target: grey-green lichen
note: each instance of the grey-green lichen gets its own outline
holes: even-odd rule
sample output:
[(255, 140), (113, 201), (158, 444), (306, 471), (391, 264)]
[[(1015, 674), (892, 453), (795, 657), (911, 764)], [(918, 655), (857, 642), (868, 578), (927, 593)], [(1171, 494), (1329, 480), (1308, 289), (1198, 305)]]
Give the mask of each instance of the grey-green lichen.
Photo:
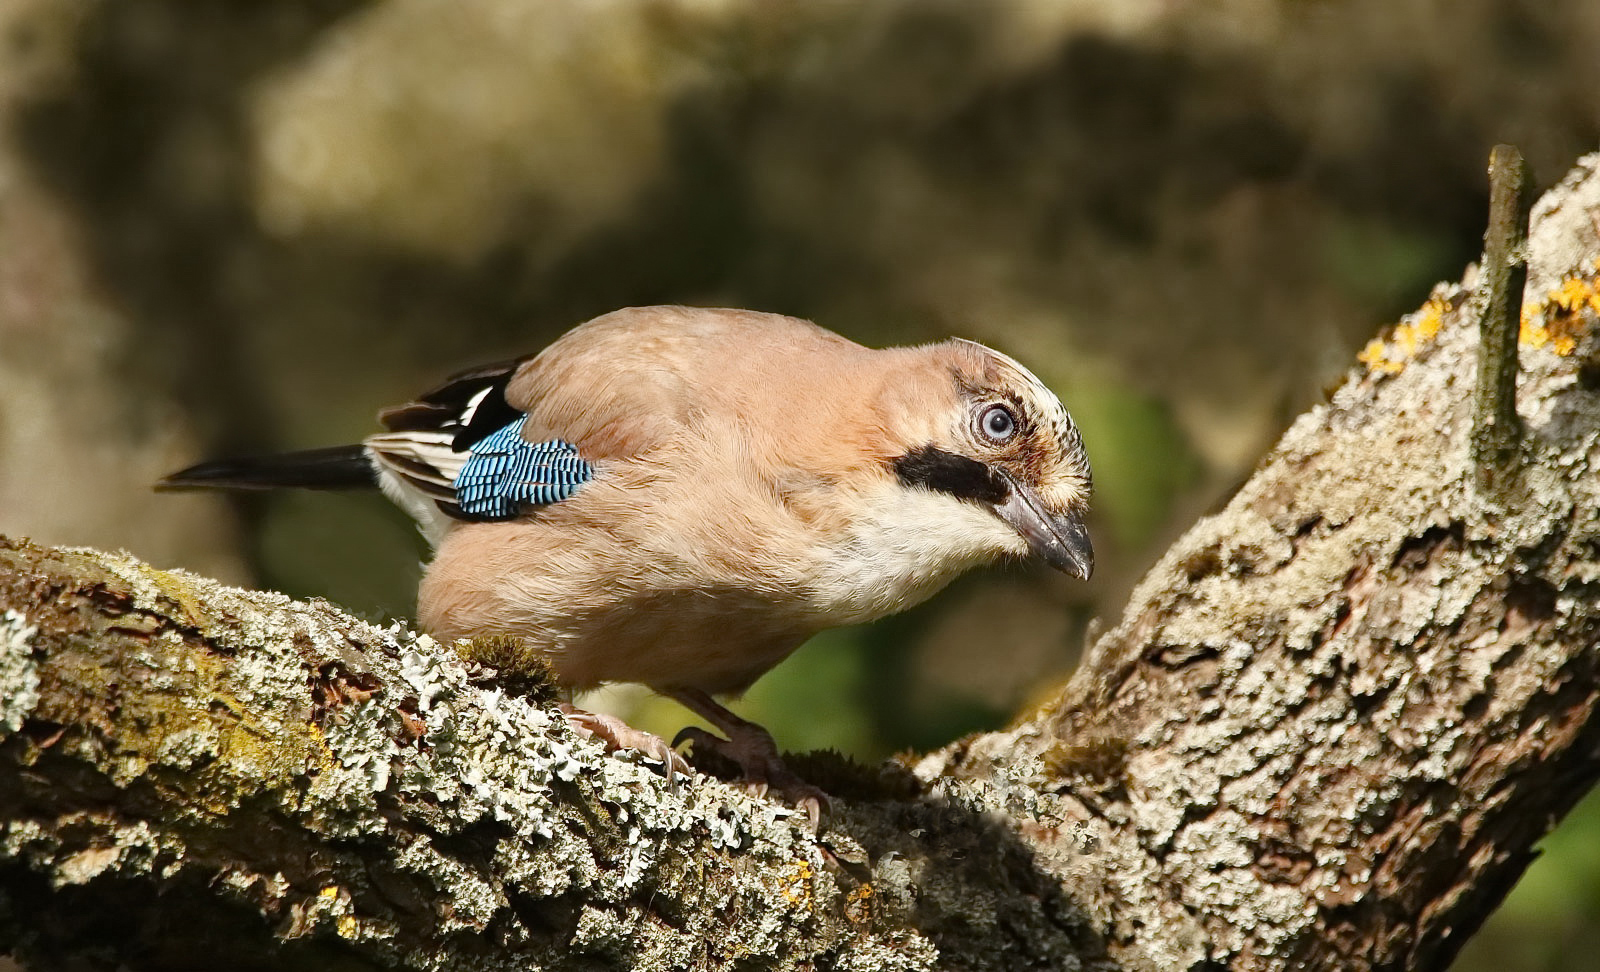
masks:
[(103, 820), (83, 811), (58, 822), (69, 828), (78, 827), (103, 831), (103, 839), (88, 847), (73, 847), (60, 837), (62, 827), (48, 828), (33, 820), (8, 821), (0, 835), (0, 859), (19, 858), (29, 861), (50, 876), (51, 883), (57, 887), (86, 884), (105, 873), (122, 876), (173, 873), (169, 863), (182, 849), (182, 843), (146, 821), (135, 821), (105, 829)]
[(0, 616), (0, 738), (18, 730), (39, 700), (39, 678), (37, 661), (33, 656), (32, 641), (37, 632), (37, 627), (29, 624), (26, 617), (15, 609), (6, 609)]
[[(613, 960), (640, 969), (710, 968), (738, 962), (788, 969), (823, 960), (848, 968), (932, 969), (939, 951), (902, 916), (859, 924), (840, 915), (845, 897), (826, 849), (796, 810), (694, 773), (671, 782), (642, 754), (609, 754), (537, 698), (508, 694), (452, 648), (402, 627), (364, 624), (325, 604), (230, 588), (180, 571), (159, 571), (122, 554), (54, 551), (53, 571), (91, 568), (104, 578), (53, 602), (49, 610), (103, 612), (114, 629), (104, 650), (78, 636), (41, 635), (15, 611), (4, 619), (9, 713), (22, 726), (34, 711), (39, 665), (57, 665), (53, 681), (78, 687), (53, 701), (53, 718), (82, 718), (97, 731), (42, 732), (44, 759), (66, 757), (97, 768), (117, 790), (158, 795), (170, 810), (139, 822), (108, 815), (4, 822), (0, 860), (22, 863), (60, 885), (107, 875), (134, 879), (158, 865), (165, 877), (198, 876), (221, 897), (262, 912), (285, 938), (343, 940), (386, 962), (419, 969), (459, 968), (458, 936), (491, 936), (505, 961), (476, 957), (475, 968), (551, 967)], [(216, 855), (220, 836), (240, 827), (256, 832), (262, 860)], [(559, 938), (526, 915), (583, 901)], [(83, 630), (80, 618), (58, 618), (52, 631)], [(95, 701), (110, 683), (118, 685), (113, 708)]]

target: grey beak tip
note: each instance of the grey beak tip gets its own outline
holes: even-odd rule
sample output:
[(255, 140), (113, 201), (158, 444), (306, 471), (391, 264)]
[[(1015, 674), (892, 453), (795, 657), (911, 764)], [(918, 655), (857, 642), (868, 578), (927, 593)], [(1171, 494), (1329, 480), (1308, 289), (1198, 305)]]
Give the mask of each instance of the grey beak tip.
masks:
[(1056, 521), (1048, 531), (1042, 531), (1028, 536), (1036, 551), (1054, 568), (1087, 582), (1093, 574), (1094, 564), (1094, 551), (1089, 537), (1080, 520), (1070, 518)]
[(1057, 566), (1083, 581), (1088, 581), (1093, 574), (1095, 559), (1093, 544), (1080, 514), (1064, 518), (1056, 523), (1055, 536), (1057, 543), (1056, 551), (1061, 561)]
[(1079, 543), (1064, 544), (1058, 552), (1062, 555), (1058, 558), (1052, 558), (1053, 566), (1083, 581), (1089, 581), (1094, 571), (1094, 555), (1085, 533)]

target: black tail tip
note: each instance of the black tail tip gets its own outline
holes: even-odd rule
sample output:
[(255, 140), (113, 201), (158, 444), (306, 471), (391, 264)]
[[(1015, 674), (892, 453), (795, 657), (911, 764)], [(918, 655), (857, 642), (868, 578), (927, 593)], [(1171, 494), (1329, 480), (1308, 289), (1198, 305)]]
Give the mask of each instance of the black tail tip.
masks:
[(265, 489), (271, 488), (273, 484), (259, 481), (252, 473), (247, 460), (225, 460), (199, 463), (164, 476), (154, 484), (154, 489), (160, 492), (223, 488)]
[(153, 487), (158, 491), (179, 491), (197, 489), (229, 489), (260, 490), (289, 487), (317, 489), (348, 489), (376, 487), (376, 474), (362, 446), (353, 445), (249, 458), (208, 461), (191, 466), (163, 477)]

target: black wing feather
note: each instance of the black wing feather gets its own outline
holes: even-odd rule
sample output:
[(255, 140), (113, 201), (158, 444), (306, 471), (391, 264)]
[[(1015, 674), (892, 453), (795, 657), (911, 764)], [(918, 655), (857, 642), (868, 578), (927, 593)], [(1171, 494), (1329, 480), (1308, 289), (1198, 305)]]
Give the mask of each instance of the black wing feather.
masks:
[(517, 371), (531, 355), (460, 371), (410, 403), (382, 411), (378, 417), (389, 433), (368, 438), (367, 443), (378, 462), (433, 500), (445, 514), (458, 518), (469, 518), (456, 504), (453, 483), (459, 465), (473, 445), (521, 417), (523, 413), (506, 402), (505, 391)]
[(453, 433), (452, 448), (459, 452), (512, 421), (521, 413), (505, 401), (505, 390), (518, 369), (530, 356), (481, 366), (456, 373), (411, 403), (385, 410), (378, 416), (385, 428), (393, 432), (426, 431), (449, 431)]

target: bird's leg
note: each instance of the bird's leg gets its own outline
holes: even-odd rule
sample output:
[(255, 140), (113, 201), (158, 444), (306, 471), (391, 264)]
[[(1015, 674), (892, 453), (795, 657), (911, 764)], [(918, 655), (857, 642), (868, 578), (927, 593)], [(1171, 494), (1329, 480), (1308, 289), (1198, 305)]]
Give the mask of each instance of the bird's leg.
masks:
[(823, 809), (828, 805), (828, 794), (798, 776), (783, 763), (772, 736), (762, 727), (739, 717), (698, 689), (674, 689), (663, 692), (711, 723), (726, 735), (726, 740), (697, 727), (687, 727), (674, 739), (674, 745), (688, 739), (697, 752), (712, 751), (736, 764), (744, 776), (743, 785), (760, 796), (773, 792), (806, 812), (813, 830), (817, 830)]
[(691, 774), (691, 768), (686, 760), (659, 736), (634, 728), (616, 716), (582, 709), (567, 701), (558, 702), (558, 707), (565, 717), (567, 724), (575, 731), (600, 741), (608, 751), (629, 750), (637, 751), (664, 764), (668, 784), (674, 783), (676, 773)]

